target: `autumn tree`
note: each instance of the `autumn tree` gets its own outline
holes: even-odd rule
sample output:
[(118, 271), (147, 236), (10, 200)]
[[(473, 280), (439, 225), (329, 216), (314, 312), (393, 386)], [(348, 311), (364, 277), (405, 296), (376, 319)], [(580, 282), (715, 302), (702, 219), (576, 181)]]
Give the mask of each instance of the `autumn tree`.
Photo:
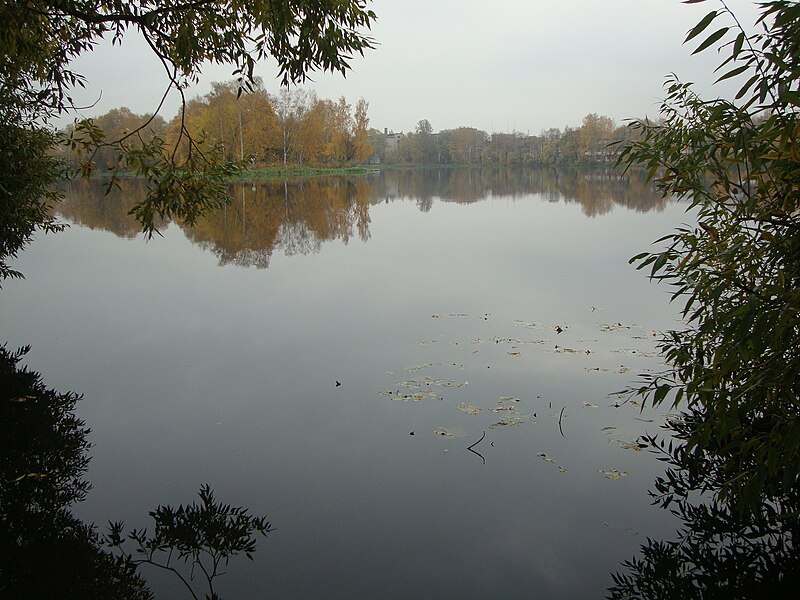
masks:
[(598, 157), (602, 157), (604, 152), (608, 151), (608, 145), (614, 141), (613, 136), (615, 128), (615, 122), (610, 118), (592, 113), (584, 116), (578, 135), (578, 147), (577, 151), (579, 159)]
[[(255, 63), (270, 56), (277, 61), (278, 74), (284, 84), (304, 81), (311, 70), (347, 72), (352, 56), (373, 47), (373, 41), (365, 32), (376, 18), (365, 0), (290, 0), (283, 2), (228, 0), (149, 0), (102, 2), (35, 0), (0, 4), (0, 123), (2, 127), (25, 130), (16, 137), (25, 146), (21, 153), (45, 161), (57, 139), (46, 123), (73, 108), (72, 89), (87, 82), (73, 67), (73, 60), (91, 50), (103, 36), (110, 36), (115, 43), (122, 43), (126, 32), (138, 32), (164, 67), (167, 94), (174, 90), (185, 103), (184, 90), (197, 80), (204, 62), (230, 64), (245, 91), (253, 85)], [(205, 210), (226, 200), (225, 179), (237, 169), (216, 146), (203, 147), (181, 123), (176, 145), (186, 142), (189, 151), (182, 157), (159, 136), (139, 147), (125, 143), (136, 135), (136, 130), (119, 139), (107, 139), (102, 130), (83, 120), (74, 131), (70, 144), (90, 150), (107, 144), (118, 149), (122, 165), (149, 180), (149, 194), (134, 211), (145, 232), (153, 233), (155, 217), (175, 216), (192, 221)], [(4, 190), (12, 183), (24, 186), (9, 194), (0, 207), (23, 229), (47, 228), (51, 222), (39, 212), (16, 208), (23, 199), (41, 198), (39, 181), (12, 180), (4, 169)], [(50, 146), (37, 143), (42, 136), (50, 137)]]
[(372, 155), (372, 149), (369, 143), (368, 135), (369, 129), (369, 121), (368, 112), (369, 104), (364, 98), (360, 98), (354, 109), (352, 137), (353, 152), (352, 159), (357, 163), (362, 163)]

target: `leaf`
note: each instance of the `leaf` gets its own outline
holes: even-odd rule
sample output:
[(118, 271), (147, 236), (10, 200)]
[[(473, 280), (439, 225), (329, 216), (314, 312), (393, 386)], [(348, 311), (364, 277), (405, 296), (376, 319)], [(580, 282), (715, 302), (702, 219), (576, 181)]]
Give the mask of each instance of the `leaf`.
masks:
[(719, 14), (718, 10), (713, 10), (706, 15), (696, 26), (689, 31), (684, 41), (686, 43), (698, 35), (707, 28), (710, 24)]
[(739, 67), (738, 67), (731, 70), (719, 77), (714, 83), (718, 83), (722, 81), (736, 76), (746, 71), (750, 68), (749, 65), (744, 65)]
[(723, 27), (712, 34), (692, 52), (692, 55), (699, 53), (706, 49), (722, 38), (726, 34), (730, 28), (728, 27)]

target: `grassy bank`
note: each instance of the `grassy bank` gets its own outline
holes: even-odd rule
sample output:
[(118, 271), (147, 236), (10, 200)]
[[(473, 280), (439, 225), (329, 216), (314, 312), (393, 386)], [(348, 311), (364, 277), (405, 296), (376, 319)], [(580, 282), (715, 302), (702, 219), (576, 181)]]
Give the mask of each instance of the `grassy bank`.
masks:
[(375, 168), (356, 166), (347, 167), (321, 168), (294, 166), (280, 167), (256, 168), (246, 170), (236, 177), (236, 179), (249, 180), (262, 180), (288, 178), (300, 178), (322, 176), (342, 176), (363, 175), (375, 171)]

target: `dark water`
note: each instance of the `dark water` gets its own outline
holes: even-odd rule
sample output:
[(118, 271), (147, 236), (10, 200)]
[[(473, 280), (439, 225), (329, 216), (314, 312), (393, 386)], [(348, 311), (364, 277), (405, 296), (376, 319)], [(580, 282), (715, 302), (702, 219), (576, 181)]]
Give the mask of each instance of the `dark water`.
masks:
[[(637, 382), (637, 373), (661, 367), (653, 353), (655, 332), (674, 326), (678, 308), (668, 306), (668, 294), (628, 264), (628, 259), (687, 218), (681, 206), (660, 200), (642, 181), (602, 172), (452, 170), (378, 173), (361, 178), (247, 183), (233, 189), (234, 203), (191, 229), (164, 223), (161, 236), (145, 243), (127, 212), (142, 190), (138, 181), (124, 182), (121, 195), (103, 197), (100, 184), (75, 184), (61, 210), (69, 230), (37, 239), (14, 264), (27, 278), (4, 286), (0, 307), (3, 337), (10, 347), (32, 344), (26, 363), (41, 372), (47, 385), (84, 394), (76, 409), (92, 430), (91, 493), (72, 512), (89, 523), (123, 519), (129, 526), (147, 526), (147, 512), (159, 504), (190, 503), (202, 483), (211, 484), (219, 498), (268, 516), (277, 530), (261, 541), (253, 561), (233, 561), (218, 587), (225, 598), (602, 598), (620, 562), (634, 555), (646, 537), (668, 537), (676, 527), (664, 511), (650, 506), (647, 491), (662, 464), (630, 445), (641, 433), (657, 431), (666, 414), (640, 409), (609, 394)], [(158, 597), (185, 597), (173, 579), (144, 571)]]

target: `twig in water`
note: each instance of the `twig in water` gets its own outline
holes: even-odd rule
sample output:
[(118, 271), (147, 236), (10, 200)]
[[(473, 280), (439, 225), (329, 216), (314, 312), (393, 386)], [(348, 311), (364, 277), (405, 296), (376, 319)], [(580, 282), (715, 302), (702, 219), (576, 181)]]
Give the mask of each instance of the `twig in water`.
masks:
[(482, 459), (483, 463), (484, 465), (485, 463), (485, 459), (483, 455), (472, 449), (476, 446), (485, 438), (485, 431), (484, 429), (482, 436), (474, 443), (467, 447), (467, 450), (477, 455)]
[(560, 433), (561, 433), (562, 437), (565, 437), (562, 427), (562, 420), (565, 407), (562, 407), (561, 411), (560, 412), (558, 424)]

